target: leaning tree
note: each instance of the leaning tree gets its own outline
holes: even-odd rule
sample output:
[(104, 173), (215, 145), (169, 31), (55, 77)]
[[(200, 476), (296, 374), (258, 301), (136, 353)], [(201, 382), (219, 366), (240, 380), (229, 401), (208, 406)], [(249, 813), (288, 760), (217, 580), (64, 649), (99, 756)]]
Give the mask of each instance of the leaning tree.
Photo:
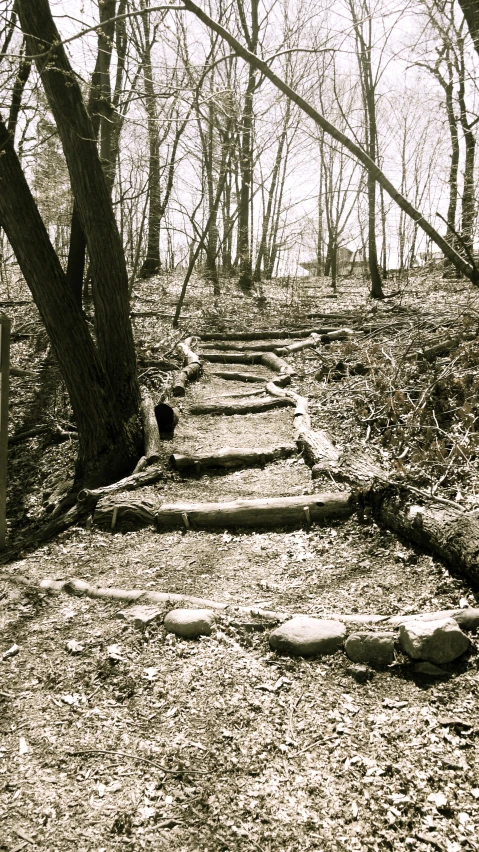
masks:
[(102, 484), (131, 470), (140, 454), (142, 431), (139, 414), (140, 398), (133, 337), (129, 314), (128, 278), (124, 254), (90, 118), (84, 104), (80, 88), (53, 20), (48, 0), (17, 0), (16, 9), (26, 41), (26, 53), (36, 65), (56, 124), (68, 168), (72, 191), (86, 241), (91, 265), (95, 316), (95, 343), (50, 241), (4, 123), (0, 124), (0, 223), (6, 233), (43, 320), (69, 393), (79, 433), (78, 479)]

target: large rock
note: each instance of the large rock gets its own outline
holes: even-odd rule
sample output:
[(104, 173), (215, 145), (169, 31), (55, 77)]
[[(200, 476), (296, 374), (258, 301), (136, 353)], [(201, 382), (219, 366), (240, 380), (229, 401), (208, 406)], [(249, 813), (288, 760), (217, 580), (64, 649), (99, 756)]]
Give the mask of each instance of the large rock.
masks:
[(162, 615), (162, 610), (152, 605), (137, 605), (118, 612), (116, 617), (133, 624), (137, 629), (143, 629), (155, 622), (159, 620)]
[(342, 647), (346, 633), (346, 628), (342, 623), (336, 620), (321, 619), (304, 616), (298, 616), (286, 622), (272, 632), (269, 637), (270, 646), (275, 650), (288, 653), (297, 656), (309, 656), (331, 654)]
[(164, 626), (166, 631), (181, 637), (193, 639), (203, 635), (207, 636), (211, 634), (211, 630), (215, 619), (215, 615), (212, 611), (205, 609), (177, 609), (169, 612), (164, 620)]
[(345, 643), (345, 651), (350, 660), (356, 663), (364, 663), (379, 667), (390, 665), (394, 660), (394, 647), (395, 633), (388, 631), (381, 632), (358, 632), (350, 634)]
[(423, 621), (408, 621), (400, 626), (400, 641), (402, 649), (413, 659), (424, 660), (436, 664), (441, 664), (453, 661), (467, 650), (470, 644), (469, 638), (463, 633), (454, 619), (445, 619), (427, 622)]

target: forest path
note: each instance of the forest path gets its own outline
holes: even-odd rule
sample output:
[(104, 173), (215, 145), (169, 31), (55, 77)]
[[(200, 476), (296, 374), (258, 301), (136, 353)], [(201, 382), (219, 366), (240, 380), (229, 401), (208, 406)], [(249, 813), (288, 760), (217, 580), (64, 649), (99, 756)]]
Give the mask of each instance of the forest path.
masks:
[[(279, 655), (269, 649), (267, 633), (238, 625), (238, 613), (220, 615), (211, 636), (191, 643), (166, 634), (160, 622), (142, 631), (116, 617), (124, 602), (38, 594), (5, 582), (0, 621), (4, 638), (3, 651), (15, 642), (18, 652), (2, 660), (0, 702), (6, 708), (0, 724), (7, 772), (0, 802), (3, 835), (9, 851), (19, 848), (18, 839), (28, 835), (32, 849), (88, 850), (128, 848), (177, 852), (254, 852), (369, 852), (437, 848), (453, 852), (476, 849), (478, 763), (471, 729), (453, 725), (454, 718), (470, 723), (478, 713), (477, 656), (459, 662), (450, 678), (430, 683), (414, 675), (401, 661), (362, 685), (351, 678), (345, 653), (310, 660)], [(97, 585), (174, 592), (281, 611), (321, 614), (356, 612), (402, 613), (454, 607), (471, 591), (434, 559), (400, 542), (393, 534), (354, 518), (292, 529), (179, 529), (160, 532), (153, 527), (133, 528), (122, 522), (113, 530), (74, 527), (7, 568), (34, 580), (75, 576)], [(293, 408), (235, 416), (192, 415), (189, 410), (196, 403), (254, 389), (254, 385), (219, 380), (213, 376), (220, 364), (206, 365), (202, 379), (188, 388), (174, 440), (164, 443), (165, 459), (173, 452), (217, 450), (219, 446), (251, 446), (293, 442)], [(263, 466), (183, 477), (172, 471), (140, 493), (152, 502), (224, 500), (308, 493), (320, 487), (299, 455)], [(260, 366), (221, 366), (222, 370), (262, 372), (266, 381), (275, 376)], [(346, 441), (336, 414), (331, 413), (329, 425)], [(291, 386), (305, 394), (310, 391), (300, 375)]]

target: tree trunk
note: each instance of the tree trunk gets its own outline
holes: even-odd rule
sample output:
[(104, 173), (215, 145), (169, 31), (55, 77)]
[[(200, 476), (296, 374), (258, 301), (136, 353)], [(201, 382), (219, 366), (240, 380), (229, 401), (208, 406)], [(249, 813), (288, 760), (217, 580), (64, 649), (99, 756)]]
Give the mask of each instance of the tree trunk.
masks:
[(245, 96), (245, 101), (241, 119), (242, 125), (240, 158), (241, 174), (241, 183), (238, 210), (238, 245), (237, 249), (239, 258), (239, 286), (246, 291), (251, 290), (253, 283), (250, 238), (250, 207), (253, 173), (252, 131), (253, 127), (253, 95), (256, 83), (256, 75), (254, 69), (250, 65), (247, 90)]
[[(251, 290), (253, 284), (250, 233), (250, 217), (252, 198), (253, 160), (254, 93), (256, 88), (256, 71), (253, 65), (249, 65), (248, 72), (248, 80), (241, 119), (241, 129), (240, 162), (241, 182), (238, 207), (238, 243), (237, 250), (240, 268), (239, 286), (246, 291)], [(242, 27), (250, 52), (256, 53), (259, 36), (258, 0), (251, 0), (251, 28), (247, 25), (243, 0), (239, 0), (238, 7)]]
[(458, 98), (460, 110), (460, 121), (464, 137), (465, 148), (464, 179), (462, 202), (462, 210), (461, 233), (466, 251), (473, 255), (474, 237), (475, 205), (475, 159), (476, 139), (468, 119), (465, 96), (465, 78), (466, 74), (464, 58), (464, 41), (461, 37), (458, 42), (459, 57), (458, 61), (459, 85)]
[(0, 222), (6, 233), (42, 318), (69, 394), (78, 430), (79, 450), (77, 477), (93, 484), (102, 484), (112, 478), (117, 478), (133, 467), (138, 456), (138, 448), (129, 424), (123, 417), (81, 311), (74, 298), (30, 191), (12, 144), (7, 128), (0, 120), (0, 148), (3, 153), (0, 159)]
[[(104, 97), (110, 89), (109, 78), (109, 70), (111, 59), (111, 48), (115, 27), (115, 23), (111, 19), (115, 17), (116, 0), (106, 0), (99, 4), (99, 18), (102, 25), (98, 32), (98, 41), (96, 62), (91, 81), (87, 109), (92, 123), (94, 138), (97, 139), (100, 132), (102, 90), (106, 89)], [(83, 289), (87, 242), (84, 233), (77, 203), (74, 199), (70, 231), (70, 240), (66, 274), (68, 282), (74, 294), (77, 304), (82, 305)], [(103, 144), (103, 154), (106, 154), (106, 140), (111, 133), (109, 120), (106, 129), (101, 130), (105, 140)], [(108, 159), (108, 166), (111, 166), (111, 149)], [(111, 167), (107, 173), (111, 178)]]
[[(99, 354), (112, 388), (116, 407), (121, 413), (121, 422), (131, 435), (131, 452), (130, 463), (134, 466), (141, 438), (141, 426), (139, 417), (140, 395), (136, 372), (136, 361), (132, 330), (129, 315), (128, 277), (123, 250), (113, 211), (110, 197), (98, 155), (92, 124), (84, 106), (79, 88), (52, 18), (48, 0), (18, 0), (17, 7), (22, 29), (27, 36), (28, 49), (33, 55), (58, 129), (83, 230), (86, 236), (92, 271), (95, 325)], [(45, 46), (51, 46), (46, 54)]]
[[(454, 107), (452, 75), (452, 66), (450, 60), (448, 61), (449, 80), (443, 82), (446, 98), (446, 109), (450, 134), (451, 150), (451, 159), (449, 171), (449, 200), (447, 214), (447, 229), (446, 238), (451, 245), (456, 245), (456, 222), (458, 191), (458, 179), (460, 150), (458, 132), (458, 124), (456, 118)], [(445, 275), (450, 278), (456, 275), (456, 270), (450, 269), (451, 264), (446, 258), (445, 265), (446, 270)]]
[(287, 134), (289, 127), (289, 123), (291, 112), (291, 101), (287, 100), (285, 115), (283, 122), (283, 127), (279, 138), (277, 150), (272, 172), (270, 185), (267, 194), (267, 199), (266, 208), (263, 215), (262, 232), (255, 265), (254, 276), (254, 280), (259, 282), (261, 279), (261, 269), (264, 257), (267, 251), (268, 237), (271, 221), (273, 202), (275, 195), (283, 156), (283, 152)]
[(19, 69), (14, 83), (8, 121), (8, 130), (14, 140), (17, 123), (24, 89), (29, 77), (31, 66), (31, 60), (24, 58), (25, 54), (25, 40), (21, 49)]

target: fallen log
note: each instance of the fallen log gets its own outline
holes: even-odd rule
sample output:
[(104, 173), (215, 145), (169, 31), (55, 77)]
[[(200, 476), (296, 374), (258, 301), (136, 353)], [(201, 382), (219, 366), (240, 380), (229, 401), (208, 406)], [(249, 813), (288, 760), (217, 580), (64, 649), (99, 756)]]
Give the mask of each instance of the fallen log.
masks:
[(297, 372), (287, 362), (273, 353), (262, 353), (260, 362), (265, 366), (282, 375), (295, 376)]
[(151, 396), (146, 388), (142, 388), (141, 393), (141, 416), (143, 425), (144, 439), (144, 453), (148, 465), (157, 462), (161, 457), (161, 445), (159, 429), (155, 413), (155, 407)]
[(304, 339), (288, 345), (284, 347), (277, 347), (275, 351), (278, 356), (291, 354), (302, 350), (306, 348), (316, 348), (321, 341), (320, 335), (313, 333), (310, 336)]
[(177, 348), (183, 353), (184, 361), (185, 365), (197, 364), (201, 366), (201, 362), (198, 354), (191, 349), (193, 339), (194, 338), (190, 337), (178, 343)]
[(201, 341), (249, 341), (276, 340), (307, 337), (313, 333), (324, 334), (337, 330), (338, 327), (327, 326), (315, 329), (307, 328), (302, 328), (281, 329), (275, 330), (267, 329), (260, 331), (241, 332), (205, 333), (200, 336)]
[(170, 527), (191, 528), (220, 528), (240, 526), (280, 526), (309, 524), (326, 519), (351, 516), (355, 508), (349, 492), (337, 492), (311, 495), (244, 500), (237, 500), (229, 502), (200, 504), (196, 503), (164, 504), (157, 511), (155, 520), (158, 530)]
[(238, 364), (260, 364), (263, 353), (259, 352), (242, 353), (232, 352), (203, 352), (202, 354), (203, 360), (211, 363)]
[(122, 479), (110, 485), (94, 489), (83, 488), (77, 495), (77, 503), (93, 507), (99, 500), (119, 492), (135, 490), (149, 484), (151, 484), (161, 479), (164, 473), (163, 469), (159, 466), (152, 466), (147, 467), (147, 468)]
[(471, 341), (478, 337), (477, 331), (468, 333), (460, 334), (437, 343), (427, 348), (420, 349), (416, 352), (407, 354), (407, 360), (421, 360), (432, 361), (436, 358), (442, 355), (446, 355), (458, 347), (461, 343)]
[(253, 342), (245, 344), (240, 342), (213, 342), (203, 344), (202, 351), (225, 351), (245, 353), (254, 352), (276, 352), (277, 349), (286, 347), (288, 344), (281, 340), (275, 343), (270, 343), (263, 341), (257, 343)]
[(217, 371), (210, 373), (211, 376), (225, 380), (255, 383), (265, 383), (265, 377), (249, 373), (222, 371)]
[(412, 504), (410, 491), (407, 487), (381, 483), (374, 483), (365, 494), (365, 505), (369, 507), (375, 520), (381, 525), (386, 526), (410, 541), (438, 556), (454, 570), (465, 576), (476, 588), (479, 584), (479, 518), (475, 515), (469, 515), (442, 504), (437, 504), (433, 499), (420, 501), (426, 505)]
[(322, 344), (328, 344), (334, 341), (352, 338), (356, 333), (353, 329), (347, 327), (343, 327), (329, 332), (325, 334), (321, 335), (320, 340)]
[(177, 344), (177, 348), (182, 354), (184, 363), (184, 367), (181, 371), (175, 378), (172, 385), (172, 395), (175, 397), (182, 397), (185, 395), (186, 385), (190, 382), (197, 380), (202, 374), (203, 370), (201, 361), (197, 353), (193, 351), (191, 347), (193, 338), (189, 337)]
[(192, 404), (189, 408), (190, 415), (215, 415), (213, 416), (226, 415), (228, 416), (240, 414), (258, 413), (270, 410), (274, 408), (286, 407), (295, 403), (287, 398), (266, 398), (268, 399), (238, 401), (234, 403), (200, 403)]
[(267, 352), (202, 352), (203, 360), (213, 363), (254, 364), (262, 364), (275, 372), (285, 375), (294, 376), (296, 372), (293, 367), (273, 353)]
[(222, 394), (220, 394), (215, 398), (220, 399), (243, 399), (248, 397), (259, 396), (264, 394), (264, 387), (254, 387), (253, 389), (249, 390), (242, 389), (241, 391), (237, 392)]
[(175, 397), (184, 397), (185, 395), (187, 384), (197, 380), (202, 375), (202, 367), (200, 363), (193, 363), (186, 366), (174, 377), (172, 385), (172, 395)]
[(248, 448), (234, 448), (226, 447), (212, 454), (204, 453), (198, 453), (189, 455), (176, 453), (171, 455), (170, 462), (175, 469), (182, 473), (192, 473), (199, 474), (203, 469), (220, 467), (227, 469), (242, 466), (253, 466), (258, 465), (262, 466), (268, 462), (292, 456), (296, 451), (296, 447), (292, 445), (281, 445), (276, 447), (252, 449)]

